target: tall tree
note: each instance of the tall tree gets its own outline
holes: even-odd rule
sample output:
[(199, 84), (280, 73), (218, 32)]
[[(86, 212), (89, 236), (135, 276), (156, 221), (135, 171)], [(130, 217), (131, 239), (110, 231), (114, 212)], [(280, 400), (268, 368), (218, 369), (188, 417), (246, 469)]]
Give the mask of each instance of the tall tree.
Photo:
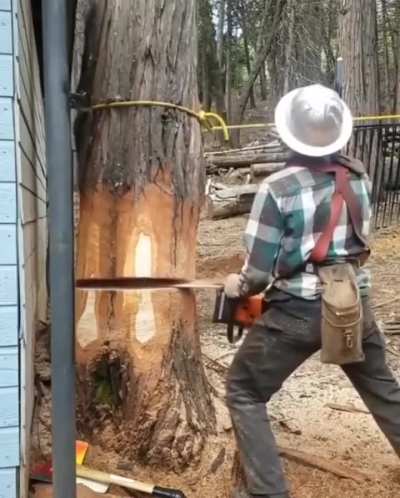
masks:
[(379, 112), (379, 86), (377, 52), (377, 33), (376, 0), (342, 0), (340, 7), (340, 17), (339, 54), (343, 57), (345, 78), (344, 87), (344, 98), (355, 115), (373, 115)]
[[(248, 16), (249, 8), (244, 0), (237, 0), (236, 12), (237, 10), (239, 24), (242, 30), (243, 41), (245, 57), (246, 64), (247, 76), (250, 77), (251, 73), (251, 66), (250, 43), (250, 31), (249, 26), (250, 24)], [(254, 87), (250, 91), (250, 107), (254, 109), (256, 105)]]
[(213, 18), (212, 6), (210, 0), (198, 0), (197, 4), (198, 8), (198, 27), (199, 39), (198, 43), (199, 63), (198, 73), (199, 73), (200, 98), (204, 108), (208, 110), (211, 108), (214, 96), (218, 101), (218, 94), (222, 91), (220, 83), (221, 73), (217, 55), (217, 49), (216, 36)]
[(224, 60), (225, 45), (224, 34), (224, 30), (226, 14), (226, 0), (219, 0), (218, 11), (217, 40), (217, 53), (218, 71), (218, 82), (216, 100), (216, 109), (222, 116), (226, 117), (225, 92), (225, 74), (226, 70)]
[(287, 94), (290, 89), (292, 67), (291, 60), (293, 52), (294, 33), (295, 25), (295, 6), (293, 0), (287, 0), (288, 22), (288, 36), (287, 43), (285, 49), (284, 73), (283, 90), (283, 94)]
[[(198, 459), (207, 436), (212, 430), (214, 422), (213, 410), (201, 361), (199, 340), (195, 327), (195, 299), (191, 292), (165, 291), (135, 292), (77, 292), (77, 347), (79, 428), (85, 437), (131, 458), (178, 469)], [(204, 173), (199, 122), (184, 112), (156, 107), (127, 107), (99, 110), (79, 117), (76, 126), (80, 176), (80, 211), (77, 272), (77, 278), (143, 276), (192, 278), (195, 272), (196, 235), (204, 189)], [(196, 0), (129, 0), (80, 0), (80, 4), (88, 7), (85, 19), (85, 40), (79, 90), (88, 94), (92, 104), (117, 100), (147, 100), (173, 102), (198, 110), (196, 59)]]
[[(251, 91), (268, 55), (270, 52), (273, 45), (275, 36), (278, 30), (281, 18), (282, 10), (286, 1), (287, 0), (278, 0), (274, 1), (270, 0), (266, 4), (264, 12), (263, 21), (261, 28), (263, 35), (265, 32), (265, 37), (260, 45), (252, 71), (246, 84), (243, 89), (239, 104), (239, 117), (242, 122), (244, 115)], [(268, 13), (272, 13), (272, 22), (268, 28)]]

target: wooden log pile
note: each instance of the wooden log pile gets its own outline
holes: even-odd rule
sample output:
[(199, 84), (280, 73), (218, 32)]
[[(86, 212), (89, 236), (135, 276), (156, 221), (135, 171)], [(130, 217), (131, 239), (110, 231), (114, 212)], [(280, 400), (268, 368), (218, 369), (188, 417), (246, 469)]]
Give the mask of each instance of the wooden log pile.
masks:
[(261, 144), (250, 144), (240, 149), (233, 149), (225, 151), (206, 152), (208, 182), (207, 187), (207, 201), (206, 216), (211, 219), (220, 219), (249, 213), (256, 193), (261, 182), (270, 175), (283, 169), (289, 157), (289, 152), (275, 136), (272, 141)]

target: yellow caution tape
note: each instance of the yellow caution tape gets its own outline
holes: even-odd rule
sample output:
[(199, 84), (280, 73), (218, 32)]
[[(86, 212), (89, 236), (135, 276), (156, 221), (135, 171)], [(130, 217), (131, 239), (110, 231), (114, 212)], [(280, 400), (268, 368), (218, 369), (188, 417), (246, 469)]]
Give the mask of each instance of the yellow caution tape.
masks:
[(377, 121), (393, 119), (400, 119), (400, 114), (394, 114), (392, 115), (383, 115), (379, 116), (379, 115), (374, 116), (370, 116), (356, 117), (352, 119), (357, 122), (368, 121)]
[(219, 124), (218, 128), (223, 130), (225, 140), (229, 141), (229, 133), (228, 128), (223, 118), (219, 115), (215, 113), (202, 111), (197, 112), (187, 107), (176, 104), (160, 101), (141, 100), (137, 101), (113, 101), (111, 102), (94, 104), (91, 108), (93, 110), (98, 110), (114, 108), (124, 108), (137, 106), (150, 107), (160, 107), (174, 109), (185, 113), (197, 119), (201, 125), (211, 131), (216, 128), (212, 125), (213, 120), (218, 122)]
[[(400, 114), (394, 114), (392, 115), (383, 115), (355, 117), (353, 119), (354, 122), (377, 121), (396, 119), (400, 119)], [(230, 125), (226, 125), (227, 130), (238, 129), (261, 128), (269, 128), (274, 126), (274, 123), (254, 123), (246, 124)], [(211, 129), (216, 130), (222, 130), (222, 126), (215, 126)]]
[[(169, 108), (183, 112), (193, 117), (199, 121), (201, 125), (209, 131), (223, 131), (225, 141), (229, 141), (229, 130), (259, 128), (269, 128), (274, 126), (274, 123), (253, 123), (245, 124), (227, 125), (223, 118), (218, 113), (201, 111), (197, 112), (187, 107), (169, 102), (145, 100), (139, 100), (137, 101), (115, 101), (104, 103), (99, 103), (92, 106), (92, 110), (97, 110), (115, 108), (133, 107), (136, 106)], [(395, 114), (391, 115), (382, 115), (355, 117), (353, 118), (354, 122), (378, 121), (400, 119), (400, 114)], [(218, 124), (214, 125), (216, 121)]]

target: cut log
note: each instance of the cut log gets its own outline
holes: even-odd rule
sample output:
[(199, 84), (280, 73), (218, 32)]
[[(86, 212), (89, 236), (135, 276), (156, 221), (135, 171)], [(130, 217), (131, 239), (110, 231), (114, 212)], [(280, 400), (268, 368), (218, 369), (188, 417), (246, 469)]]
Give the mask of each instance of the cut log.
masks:
[(251, 164), (250, 170), (252, 178), (260, 179), (260, 177), (266, 177), (275, 172), (282, 170), (285, 166), (285, 162), (275, 163), (267, 163)]
[[(113, 450), (130, 461), (182, 471), (184, 467), (198, 462), (209, 434), (214, 433), (215, 423), (214, 411), (201, 360), (200, 343), (196, 328), (196, 307), (193, 291), (178, 292), (164, 289), (132, 292), (106, 290), (101, 292), (77, 290), (76, 336), (78, 429), (81, 436), (106, 450)], [(75, 125), (79, 161), (80, 213), (77, 258), (77, 278), (159, 277), (194, 278), (197, 231), (200, 208), (203, 204), (205, 187), (200, 124), (186, 113), (160, 108), (129, 107), (101, 111), (80, 115)], [(91, 2), (80, 0), (78, 6), (91, 5), (89, 12), (83, 17), (86, 46), (83, 52), (81, 78), (78, 90), (85, 92), (97, 103), (117, 98), (121, 100), (156, 100), (179, 103), (190, 108), (198, 108), (195, 33), (196, 25), (196, 0), (150, 0)]]
[(221, 168), (238, 168), (247, 166), (258, 163), (281, 163), (287, 161), (290, 155), (286, 152), (277, 152), (275, 153), (249, 154), (238, 154), (227, 156), (208, 158), (209, 163), (208, 170), (211, 171)]
[(249, 213), (259, 186), (256, 184), (249, 184), (247, 185), (237, 186), (228, 188), (215, 192), (208, 197), (207, 204), (207, 216), (211, 219), (221, 219), (243, 214)]

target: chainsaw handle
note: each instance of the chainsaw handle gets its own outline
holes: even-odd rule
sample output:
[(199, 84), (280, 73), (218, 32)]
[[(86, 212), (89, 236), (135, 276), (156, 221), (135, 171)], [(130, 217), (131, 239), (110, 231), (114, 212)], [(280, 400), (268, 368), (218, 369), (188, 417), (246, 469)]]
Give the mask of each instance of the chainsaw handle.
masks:
[(244, 329), (242, 326), (237, 326), (237, 332), (235, 335), (235, 327), (236, 327), (235, 323), (231, 322), (230, 321), (227, 325), (227, 336), (229, 343), (234, 344), (236, 343), (242, 338)]

